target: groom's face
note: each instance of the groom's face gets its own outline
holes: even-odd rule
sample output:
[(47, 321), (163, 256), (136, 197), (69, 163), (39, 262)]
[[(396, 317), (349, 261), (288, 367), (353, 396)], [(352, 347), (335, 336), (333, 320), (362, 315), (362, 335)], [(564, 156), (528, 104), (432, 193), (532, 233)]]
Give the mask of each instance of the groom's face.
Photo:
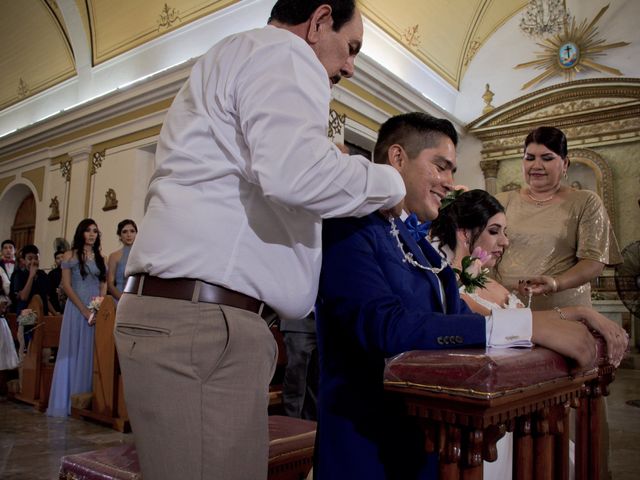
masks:
[(394, 166), (400, 173), (404, 181), (407, 191), (404, 202), (404, 209), (411, 213), (415, 213), (421, 222), (437, 219), (442, 198), (453, 188), (453, 175), (457, 167), (455, 145), (446, 135), (442, 135), (438, 143), (433, 147), (423, 149), (415, 158), (408, 158), (406, 152), (402, 150), (403, 160)]

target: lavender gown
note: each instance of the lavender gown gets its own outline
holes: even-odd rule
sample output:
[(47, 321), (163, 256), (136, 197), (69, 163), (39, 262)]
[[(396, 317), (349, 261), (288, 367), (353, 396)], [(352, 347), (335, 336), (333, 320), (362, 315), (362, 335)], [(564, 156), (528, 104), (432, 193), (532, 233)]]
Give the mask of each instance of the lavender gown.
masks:
[[(95, 329), (88, 325), (87, 321), (75, 304), (69, 300), (66, 305), (61, 329), (59, 347), (55, 365), (47, 415), (52, 416), (65, 416), (70, 413), (71, 401), (71, 395), (79, 393), (92, 392), (93, 353)], [(85, 265), (86, 277), (82, 278), (78, 261), (75, 257), (61, 264), (62, 268), (71, 270), (71, 286), (84, 305), (88, 305), (93, 297), (99, 295), (100, 291), (99, 271), (94, 260), (87, 261)]]

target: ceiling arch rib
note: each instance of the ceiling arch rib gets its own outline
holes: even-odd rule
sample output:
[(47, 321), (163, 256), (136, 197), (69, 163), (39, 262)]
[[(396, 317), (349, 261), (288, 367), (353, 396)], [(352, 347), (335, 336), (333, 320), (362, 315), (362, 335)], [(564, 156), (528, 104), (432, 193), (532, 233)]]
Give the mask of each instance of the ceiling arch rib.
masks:
[(55, 2), (42, 0), (26, 0), (18, 2), (10, 0), (0, 0), (0, 10), (4, 14), (0, 15), (0, 44), (7, 46), (12, 44), (15, 48), (5, 48), (0, 51), (0, 71), (4, 72), (0, 78), (0, 110), (8, 107), (68, 79), (76, 74), (73, 52), (64, 26), (64, 22)]
[(216, 12), (238, 2), (238, 0), (145, 0), (133, 2), (129, 0), (86, 0), (91, 39), (92, 55), (92, 61), (94, 66), (179, 28), (198, 19)]

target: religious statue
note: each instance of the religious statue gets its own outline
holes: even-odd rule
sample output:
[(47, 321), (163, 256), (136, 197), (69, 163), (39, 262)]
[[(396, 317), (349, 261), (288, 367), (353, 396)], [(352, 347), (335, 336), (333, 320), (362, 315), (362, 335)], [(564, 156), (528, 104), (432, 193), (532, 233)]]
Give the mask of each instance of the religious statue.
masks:
[(114, 189), (110, 188), (106, 191), (105, 196), (105, 204), (102, 209), (105, 211), (116, 209), (118, 205), (118, 201), (116, 197), (116, 193)]
[(56, 220), (60, 218), (59, 206), (59, 202), (57, 196), (54, 196), (51, 200), (49, 207), (51, 210), (48, 219), (50, 221)]

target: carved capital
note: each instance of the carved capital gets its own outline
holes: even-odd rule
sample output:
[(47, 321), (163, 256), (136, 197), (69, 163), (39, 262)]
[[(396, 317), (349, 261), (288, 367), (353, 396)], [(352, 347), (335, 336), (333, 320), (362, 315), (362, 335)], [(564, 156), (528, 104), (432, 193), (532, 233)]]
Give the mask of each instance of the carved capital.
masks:
[(90, 169), (90, 174), (91, 176), (95, 175), (97, 171), (102, 165), (102, 163), (104, 159), (105, 153), (104, 151), (94, 152), (92, 156), (92, 163)]
[(328, 133), (328, 137), (333, 141), (337, 137), (342, 138), (346, 121), (346, 114), (339, 115), (334, 109), (331, 109), (329, 114)]
[(72, 163), (71, 159), (61, 162), (60, 167), (60, 172), (62, 176), (65, 180), (67, 182), (69, 182), (71, 178)]
[(483, 172), (485, 178), (497, 178), (498, 173), (500, 166), (500, 162), (496, 160), (484, 160), (480, 162), (480, 166)]

